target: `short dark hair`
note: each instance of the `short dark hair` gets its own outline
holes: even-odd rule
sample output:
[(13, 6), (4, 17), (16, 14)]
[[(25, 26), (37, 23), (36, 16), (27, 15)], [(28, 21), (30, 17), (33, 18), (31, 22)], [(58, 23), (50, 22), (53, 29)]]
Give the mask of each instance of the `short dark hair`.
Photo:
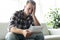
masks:
[(25, 4), (32, 3), (34, 5), (36, 5), (36, 2), (32, 0), (27, 0), (27, 3)]

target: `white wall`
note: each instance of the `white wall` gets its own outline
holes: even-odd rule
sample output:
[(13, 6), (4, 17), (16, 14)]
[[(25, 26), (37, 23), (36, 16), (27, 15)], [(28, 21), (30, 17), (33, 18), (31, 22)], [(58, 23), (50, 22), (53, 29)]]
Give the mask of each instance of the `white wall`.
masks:
[[(27, 0), (0, 0), (0, 22), (9, 22), (10, 18), (13, 14), (15, 11), (23, 9), (25, 4)], [(44, 15), (49, 11), (49, 7), (50, 8), (60, 7), (59, 3), (60, 5), (60, 1), (58, 0), (35, 0), (36, 4), (37, 3), (36, 7), (37, 5), (36, 10), (36, 16), (40, 23), (42, 23), (46, 22)]]
[(18, 1), (16, 0), (0, 0), (0, 22), (9, 22), (11, 16), (17, 9), (18, 11)]

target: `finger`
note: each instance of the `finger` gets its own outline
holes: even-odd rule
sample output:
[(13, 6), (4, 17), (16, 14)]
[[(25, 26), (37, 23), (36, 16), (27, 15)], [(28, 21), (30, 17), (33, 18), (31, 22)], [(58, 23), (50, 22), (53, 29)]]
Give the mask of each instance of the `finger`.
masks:
[(34, 9), (36, 9), (36, 6), (33, 6)]

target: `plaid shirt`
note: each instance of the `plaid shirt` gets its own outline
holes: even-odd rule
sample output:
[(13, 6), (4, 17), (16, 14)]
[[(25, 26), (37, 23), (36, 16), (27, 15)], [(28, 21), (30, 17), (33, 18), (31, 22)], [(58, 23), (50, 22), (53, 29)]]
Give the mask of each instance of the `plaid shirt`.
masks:
[(15, 13), (14, 14), (12, 18), (11, 17), (10, 28), (12, 27), (16, 27), (22, 29), (28, 29), (31, 25), (35, 25), (33, 23), (33, 19), (31, 15), (25, 16), (23, 10), (19, 10), (21, 11), (18, 11)]

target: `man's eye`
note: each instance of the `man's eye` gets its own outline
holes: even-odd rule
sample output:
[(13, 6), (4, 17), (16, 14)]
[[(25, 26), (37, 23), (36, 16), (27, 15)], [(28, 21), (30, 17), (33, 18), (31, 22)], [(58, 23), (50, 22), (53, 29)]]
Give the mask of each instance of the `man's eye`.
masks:
[(33, 9), (32, 10), (33, 12)]

